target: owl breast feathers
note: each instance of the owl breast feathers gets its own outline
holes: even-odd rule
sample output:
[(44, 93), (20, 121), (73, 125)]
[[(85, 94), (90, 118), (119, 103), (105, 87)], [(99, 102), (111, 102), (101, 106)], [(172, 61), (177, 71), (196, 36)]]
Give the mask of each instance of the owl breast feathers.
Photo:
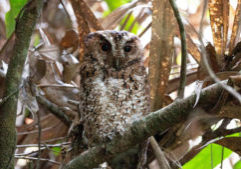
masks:
[(88, 140), (88, 144), (91, 145), (109, 141), (116, 135), (122, 135), (125, 130), (127, 130), (131, 123), (136, 120), (141, 118), (149, 112), (149, 89), (146, 69), (143, 64), (143, 48), (138, 37), (126, 31), (97, 31), (88, 35), (85, 40), (86, 51), (81, 68), (80, 97), (80, 105), (81, 121), (83, 122), (84, 130), (84, 134)]

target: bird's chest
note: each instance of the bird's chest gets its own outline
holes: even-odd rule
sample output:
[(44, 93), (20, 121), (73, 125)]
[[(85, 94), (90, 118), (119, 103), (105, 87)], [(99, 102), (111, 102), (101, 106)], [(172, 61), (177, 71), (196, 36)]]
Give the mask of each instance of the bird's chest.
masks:
[(86, 104), (87, 111), (91, 111), (98, 114), (107, 115), (110, 117), (116, 118), (116, 117), (120, 118), (123, 116), (131, 116), (137, 112), (142, 116), (144, 110), (146, 97), (145, 80), (143, 76), (134, 75), (126, 78), (115, 78), (111, 77), (103, 79), (102, 77), (97, 77), (88, 82), (87, 81), (88, 91), (88, 95), (86, 95), (86, 100), (87, 106)]

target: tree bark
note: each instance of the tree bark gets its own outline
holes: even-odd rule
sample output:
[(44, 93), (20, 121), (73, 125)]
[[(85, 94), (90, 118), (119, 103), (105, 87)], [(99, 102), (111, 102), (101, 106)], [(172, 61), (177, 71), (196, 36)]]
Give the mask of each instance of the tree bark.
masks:
[(3, 101), (0, 106), (0, 168), (3, 169), (14, 168), (14, 155), (16, 143), (16, 133), (15, 128), (16, 116), (18, 93), (20, 86), (22, 77), (22, 73), (28, 50), (30, 42), (31, 36), (33, 32), (37, 19), (40, 15), (41, 10), (43, 5), (43, 0), (32, 0), (21, 10), (19, 15), (16, 21), (16, 25), (15, 32), (16, 38), (13, 50), (13, 54), (10, 61), (5, 81), (5, 85), (4, 92)]

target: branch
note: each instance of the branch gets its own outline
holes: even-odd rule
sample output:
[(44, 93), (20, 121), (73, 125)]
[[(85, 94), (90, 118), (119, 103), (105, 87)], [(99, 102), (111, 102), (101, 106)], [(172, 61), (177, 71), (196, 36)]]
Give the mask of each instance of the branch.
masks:
[(15, 43), (13, 49), (13, 54), (10, 61), (6, 77), (5, 84), (4, 97), (11, 95), (6, 101), (0, 106), (0, 153), (1, 151), (0, 158), (0, 168), (4, 169), (13, 168), (14, 159), (13, 157), (15, 149), (16, 141), (16, 133), (15, 128), (16, 114), (18, 95), (18, 91), (12, 95), (13, 91), (19, 88), (22, 76), (22, 73), (29, 46), (32, 33), (34, 29), (37, 19), (40, 15), (40, 12), (42, 8), (43, 2), (42, 0), (32, 0), (23, 8), (18, 17), (16, 21), (16, 27), (15, 32), (16, 38)]
[(182, 22), (182, 20), (177, 7), (175, 2), (173, 1), (175, 0), (169, 0), (169, 1), (171, 5), (175, 16), (178, 24), (181, 38), (181, 51), (182, 55), (181, 62), (180, 82), (178, 93), (178, 97), (181, 98), (185, 97), (184, 96), (185, 87), (186, 83), (186, 65), (187, 55), (186, 42), (186, 38), (184, 26)]
[(60, 110), (58, 106), (53, 103), (52, 103), (48, 100), (42, 96), (36, 96), (37, 101), (41, 104), (45, 106), (49, 111), (60, 119), (66, 126), (70, 126), (72, 122), (66, 114), (61, 110)]
[[(109, 161), (116, 155), (127, 150), (133, 146), (137, 144), (142, 142), (151, 136), (165, 131), (172, 126), (186, 119), (191, 113), (196, 99), (196, 95), (191, 96), (177, 101), (158, 111), (151, 113), (147, 116), (133, 123), (131, 127), (121, 136), (117, 136), (109, 143), (96, 146), (81, 154), (68, 163), (63, 169), (86, 169), (95, 168), (99, 164), (105, 161)], [(223, 89), (220, 84), (215, 84), (203, 90), (200, 95), (199, 105), (204, 109), (210, 110), (216, 103)]]

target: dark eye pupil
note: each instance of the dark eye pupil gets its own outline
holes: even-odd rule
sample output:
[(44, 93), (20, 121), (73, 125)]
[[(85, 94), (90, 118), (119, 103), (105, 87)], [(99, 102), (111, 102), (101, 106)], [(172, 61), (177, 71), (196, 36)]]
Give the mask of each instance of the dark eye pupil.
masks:
[(130, 52), (132, 48), (131, 46), (125, 46), (124, 49), (125, 52)]
[(104, 51), (109, 51), (110, 49), (110, 45), (106, 43), (104, 43), (103, 45), (102, 43), (101, 49)]

